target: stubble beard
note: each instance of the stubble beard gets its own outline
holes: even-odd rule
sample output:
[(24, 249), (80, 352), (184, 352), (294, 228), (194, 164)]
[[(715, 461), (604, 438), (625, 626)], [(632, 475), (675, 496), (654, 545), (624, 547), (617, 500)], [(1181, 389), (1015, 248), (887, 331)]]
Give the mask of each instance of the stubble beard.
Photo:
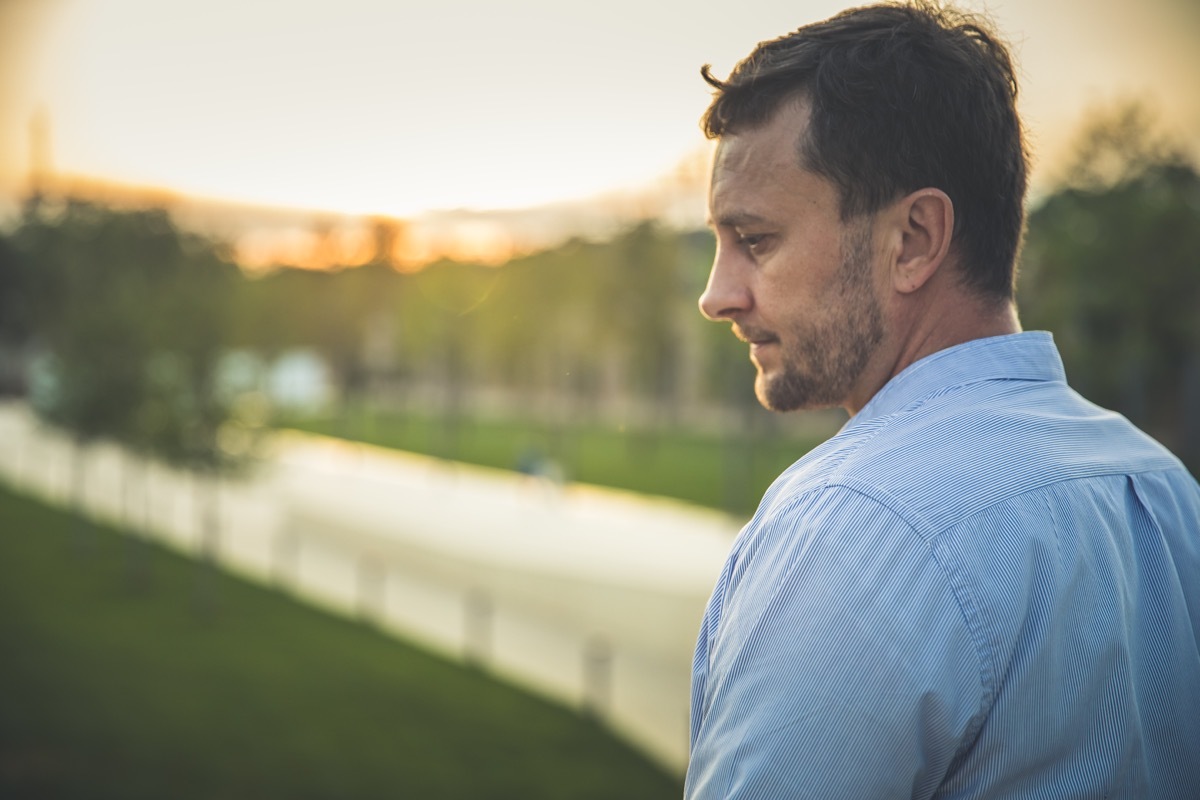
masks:
[(839, 271), (840, 279), (830, 302), (832, 315), (815, 323), (797, 321), (788, 332), (793, 347), (783, 351), (780, 371), (773, 375), (766, 375), (760, 369), (755, 382), (756, 395), (764, 407), (779, 412), (835, 407), (845, 403), (851, 390), (883, 336), (882, 313), (879, 300), (871, 284), (871, 234), (869, 226), (860, 223), (847, 231), (842, 240), (843, 262)]

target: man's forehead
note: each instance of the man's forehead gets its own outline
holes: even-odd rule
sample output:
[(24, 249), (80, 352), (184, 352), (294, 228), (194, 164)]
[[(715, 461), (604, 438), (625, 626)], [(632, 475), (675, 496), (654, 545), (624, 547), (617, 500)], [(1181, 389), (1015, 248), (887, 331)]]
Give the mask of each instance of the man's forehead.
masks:
[(729, 138), (720, 142), (714, 158), (709, 187), (709, 224), (736, 226), (766, 221), (763, 206), (774, 204), (801, 188), (805, 171), (801, 166), (793, 137), (782, 138), (762, 129)]
[(808, 125), (809, 113), (807, 101), (796, 100), (784, 104), (765, 124), (727, 133), (718, 139), (713, 158), (710, 179), (711, 185), (737, 174), (758, 175), (767, 178), (780, 172), (802, 169), (800, 147)]
[(726, 172), (752, 170), (771, 170), (777, 165), (798, 163), (795, 135), (790, 136), (779, 126), (765, 126), (739, 133), (723, 136), (718, 142), (712, 165), (712, 175), (714, 179)]
[(771, 125), (725, 137), (718, 141), (708, 192), (708, 222), (709, 227), (748, 228), (759, 226), (777, 226), (803, 215), (840, 207), (840, 192), (828, 178), (805, 167), (800, 153), (801, 141), (804, 134), (803, 123), (797, 114), (788, 118), (781, 115), (772, 120)]

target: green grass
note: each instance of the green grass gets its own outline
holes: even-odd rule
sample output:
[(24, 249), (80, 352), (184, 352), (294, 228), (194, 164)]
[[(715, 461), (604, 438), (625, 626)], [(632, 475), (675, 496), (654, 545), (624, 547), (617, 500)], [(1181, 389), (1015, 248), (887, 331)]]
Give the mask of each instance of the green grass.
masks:
[[(199, 614), (195, 601), (199, 564), (152, 545), (130, 540), (105, 527), (87, 529), (84, 549), (71, 516), (0, 489), (0, 798), (226, 798), (356, 798), (677, 798), (682, 785), (592, 721), (495, 681), (478, 671), (441, 660), (353, 622), (303, 606), (286, 596), (224, 574), (217, 576), (215, 612)], [(130, 581), (129, 552), (143, 558), (144, 580)]]
[(558, 461), (569, 480), (675, 498), (745, 516), (753, 511), (766, 488), (787, 467), (826, 437), (819, 435), (808, 438), (786, 437), (764, 431), (749, 437), (742, 432), (724, 437), (673, 430), (653, 433), (587, 426), (564, 429), (536, 422), (502, 421), (465, 418), (452, 425), (444, 418), (361, 411), (342, 418), (288, 420), (288, 427), (392, 448), (503, 469), (513, 469), (524, 452), (533, 449)]

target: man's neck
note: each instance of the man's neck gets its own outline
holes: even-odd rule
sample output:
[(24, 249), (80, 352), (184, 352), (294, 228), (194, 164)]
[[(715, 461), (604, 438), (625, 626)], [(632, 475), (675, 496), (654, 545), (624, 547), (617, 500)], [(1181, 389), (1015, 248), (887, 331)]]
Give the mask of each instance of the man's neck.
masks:
[(889, 381), (912, 364), (939, 351), (973, 340), (1022, 332), (1015, 304), (1012, 300), (993, 301), (964, 294), (954, 302), (931, 305), (921, 313), (896, 317), (892, 338), (881, 345), (876, 362), (868, 367), (859, 382), (859, 387), (843, 406), (852, 417)]

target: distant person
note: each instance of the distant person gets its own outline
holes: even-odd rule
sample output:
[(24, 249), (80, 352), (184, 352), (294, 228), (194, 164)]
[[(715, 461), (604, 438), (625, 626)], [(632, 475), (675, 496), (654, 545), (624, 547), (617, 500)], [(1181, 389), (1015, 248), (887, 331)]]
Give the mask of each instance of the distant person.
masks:
[(537, 447), (531, 445), (522, 450), (517, 459), (516, 470), (532, 481), (553, 489), (561, 489), (565, 481), (565, 475), (561, 466), (556, 460), (545, 454)]
[(1027, 161), (1015, 105), (1016, 77), (1008, 52), (985, 21), (922, 4), (858, 8), (760, 45), (723, 81), (703, 70), (716, 92), (702, 124), (717, 144), (708, 202), (718, 250), (700, 307), (708, 319), (729, 321), (757, 367), (756, 392), (763, 406), (779, 411), (841, 406), (852, 416), (839, 433), (784, 471), (735, 542), (705, 613), (694, 662), (688, 798), (821, 798), (1200, 798), (1200, 487), (1173, 456), (1121, 417), (1091, 404), (1069, 388), (1051, 334), (1021, 331), (1014, 299), (1014, 264), (1022, 233)]
[(516, 470), (521, 474), (532, 477), (537, 477), (541, 471), (544, 457), (541, 451), (535, 446), (527, 446), (518, 456), (516, 463)]

